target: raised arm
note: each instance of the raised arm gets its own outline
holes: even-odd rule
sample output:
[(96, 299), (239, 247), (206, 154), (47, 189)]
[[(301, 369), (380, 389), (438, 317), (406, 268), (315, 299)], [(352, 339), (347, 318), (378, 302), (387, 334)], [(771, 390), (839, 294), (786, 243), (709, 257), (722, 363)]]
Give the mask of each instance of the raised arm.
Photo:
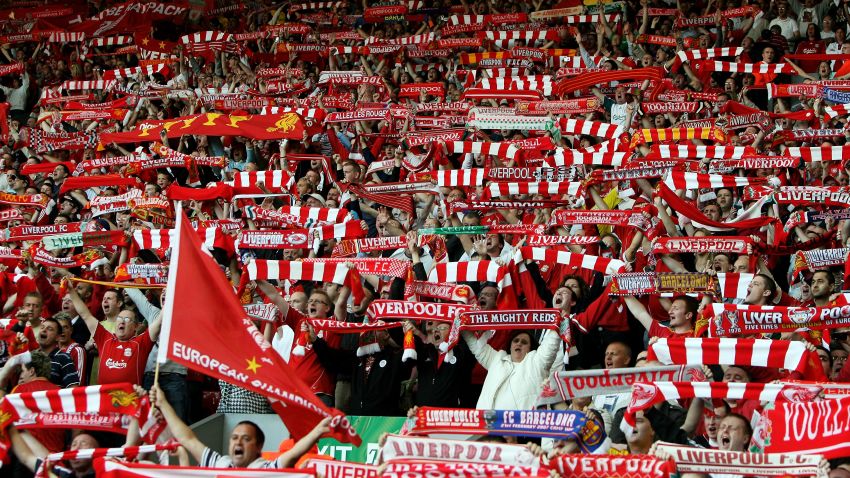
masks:
[(167, 423), (173, 435), (182, 446), (200, 463), (206, 446), (200, 441), (190, 427), (185, 424), (179, 417), (166, 399), (164, 394), (156, 383), (150, 391), (151, 402), (159, 409)]
[(69, 284), (67, 288), (68, 291), (75, 309), (80, 316), (84, 321), (90, 333), (94, 336), (98, 323), (96, 317), (90, 312), (85, 302), (78, 294), (75, 288), (72, 284)]
[(624, 296), (624, 301), (632, 314), (644, 327), (648, 332), (654, 322), (654, 321), (645, 306), (638, 300), (632, 296)]

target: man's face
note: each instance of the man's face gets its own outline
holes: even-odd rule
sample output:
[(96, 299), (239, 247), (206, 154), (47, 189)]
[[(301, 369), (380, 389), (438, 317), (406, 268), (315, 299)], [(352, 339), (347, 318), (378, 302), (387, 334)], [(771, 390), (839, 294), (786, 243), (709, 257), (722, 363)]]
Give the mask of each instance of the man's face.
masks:
[(52, 350), (58, 343), (59, 335), (57, 324), (51, 321), (43, 323), (39, 330), (39, 334), (37, 340), (39, 347), (46, 351)]
[(157, 185), (163, 190), (169, 186), (171, 181), (170, 180), (170, 179), (167, 175), (163, 174), (158, 174), (157, 177)]
[[(75, 437), (71, 443), (70, 450), (74, 451), (84, 449), (99, 448), (99, 443), (90, 435), (84, 433)], [(72, 468), (78, 475), (83, 474), (91, 469), (92, 461), (91, 459), (83, 459), (81, 460), (70, 460), (70, 464)]]
[(80, 282), (78, 282), (75, 287), (78, 294), (84, 301), (88, 301), (91, 297), (93, 292), (93, 287), (91, 284)]
[(619, 87), (615, 90), (615, 99), (618, 104), (622, 104), (626, 102), (626, 92), (625, 88)]
[(54, 181), (58, 182), (64, 180), (67, 175), (65, 168), (61, 166), (57, 166), (54, 170), (52, 174)]
[(623, 344), (614, 342), (616, 343), (609, 344), (605, 352), (605, 369), (627, 368), (631, 359), (629, 352)]
[(62, 300), (61, 307), (61, 311), (70, 314), (68, 315), (76, 316), (76, 311), (73, 305), (73, 302), (70, 295), (66, 294)]
[(574, 303), (573, 297), (574, 293), (572, 289), (566, 286), (558, 288), (552, 298), (553, 307), (566, 311), (570, 309)]
[(629, 444), (644, 446), (654, 440), (655, 434), (650, 421), (644, 416), (643, 412), (639, 412), (635, 418), (635, 426), (630, 434), (626, 437)]
[(828, 272), (818, 271), (813, 275), (811, 287), (812, 296), (817, 299), (827, 298), (832, 294), (833, 285), (828, 280)]
[(327, 318), (331, 310), (331, 303), (327, 296), (323, 294), (312, 294), (307, 302), (307, 315), (311, 318)]
[(717, 437), (718, 430), (718, 426), (720, 419), (715, 413), (706, 413), (703, 417), (703, 423), (707, 434), (710, 439), (716, 441)]
[(711, 204), (713, 205), (708, 205), (704, 207), (702, 212), (711, 220), (717, 222), (719, 221), (721, 216), (720, 211), (718, 206)]
[(770, 47), (767, 47), (763, 50), (762, 55), (762, 60), (767, 63), (772, 63), (774, 59), (775, 55), (775, 53), (774, 49)]
[(842, 349), (839, 349), (831, 351), (832, 363), (832, 373), (838, 373), (844, 365), (848, 357), (848, 353)]
[(305, 313), (307, 310), (307, 295), (303, 292), (297, 291), (290, 294), (290, 306), (302, 313)]
[(234, 428), (231, 434), (229, 442), (228, 453), (232, 461), (233, 466), (241, 468), (246, 467), (260, 456), (262, 450), (257, 440), (255, 429), (249, 425), (243, 424)]
[(433, 321), (428, 321), (428, 331), (434, 345), (439, 344), (447, 340), (449, 333), (451, 329), (451, 325), (449, 324)]
[(42, 300), (36, 297), (26, 297), (23, 302), (22, 309), (28, 312), (30, 320), (40, 320), (42, 312), (43, 307)]
[(736, 260), (733, 265), (733, 272), (740, 273), (749, 273), (749, 256), (739, 256)]
[(104, 294), (102, 301), (102, 310), (106, 316), (111, 316), (117, 314), (120, 308), (120, 302), (117, 293), (114, 291), (109, 291)]
[(719, 254), (715, 256), (712, 264), (713, 268), (716, 272), (721, 273), (729, 272), (731, 269), (731, 264), (728, 256), (723, 254)]
[(693, 314), (687, 310), (687, 303), (683, 300), (675, 300), (672, 304), (668, 313), (670, 320), (670, 327), (677, 327), (689, 324), (692, 319), (693, 321)]
[(738, 416), (727, 416), (721, 422), (718, 431), (717, 442), (718, 440), (718, 449), (722, 451), (744, 451), (746, 446), (749, 444), (750, 437), (747, 433), (747, 429), (745, 424)]
[(75, 206), (69, 201), (67, 200), (63, 200), (61, 204), (60, 213), (61, 214), (69, 215), (74, 213)]
[(726, 208), (732, 205), (732, 196), (731, 192), (725, 189), (721, 189), (716, 194), (717, 198), (716, 199), (718, 205), (722, 208)]
[(751, 282), (747, 290), (747, 296), (745, 302), (746, 304), (755, 305), (760, 305), (767, 301), (770, 295), (763, 277), (755, 277)]
[(749, 383), (750, 380), (748, 374), (742, 369), (738, 367), (730, 366), (725, 370), (722, 381), (725, 383)]
[(494, 287), (486, 287), (481, 290), (478, 297), (479, 307), (484, 310), (494, 310), (496, 307), (496, 302), (498, 294), (498, 290)]
[(62, 332), (58, 335), (58, 343), (63, 347), (71, 342), (71, 338), (72, 326), (70, 320), (60, 319), (59, 322), (62, 328)]
[(134, 312), (127, 310), (123, 310), (118, 315), (116, 319), (115, 336), (122, 341), (131, 339), (136, 335), (137, 324)]

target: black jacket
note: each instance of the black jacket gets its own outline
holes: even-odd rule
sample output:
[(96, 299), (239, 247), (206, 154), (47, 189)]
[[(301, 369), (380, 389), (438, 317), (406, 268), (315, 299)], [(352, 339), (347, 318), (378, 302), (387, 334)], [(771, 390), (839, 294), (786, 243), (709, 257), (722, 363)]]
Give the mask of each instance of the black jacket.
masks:
[(373, 416), (401, 416), (407, 412), (399, 409), (401, 382), (409, 378), (413, 363), (412, 359), (402, 364), (402, 352), (388, 347), (373, 355), (374, 361), (367, 377), (365, 368), (368, 356), (357, 357), (356, 352), (331, 348), (325, 341), (319, 338), (313, 344), (313, 349), (322, 365), (332, 372), (351, 374), (352, 387), (349, 408), (350, 415)]
[(416, 405), (449, 408), (456, 408), (460, 406), (460, 396), (464, 388), (470, 383), (472, 369), (477, 362), (462, 339), (452, 350), (453, 358), (444, 360), (441, 366), (437, 368), (439, 353), (437, 349), (433, 344), (424, 344), (417, 339), (416, 344), (417, 359), (416, 364), (418, 372), (417, 392), (415, 398)]

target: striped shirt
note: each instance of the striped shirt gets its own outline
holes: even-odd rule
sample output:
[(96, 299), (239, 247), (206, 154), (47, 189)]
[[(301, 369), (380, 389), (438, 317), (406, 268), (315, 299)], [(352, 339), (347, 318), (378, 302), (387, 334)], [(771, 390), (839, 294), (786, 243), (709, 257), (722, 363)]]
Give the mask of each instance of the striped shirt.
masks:
[[(213, 450), (208, 447), (204, 449), (200, 462), (200, 467), (213, 468), (233, 468), (232, 459), (228, 456), (224, 456)], [(279, 468), (277, 460), (273, 461), (269, 461), (259, 457), (247, 466), (247, 468), (253, 468), (274, 469)]]
[(49, 354), (51, 361), (51, 368), (50, 381), (55, 384), (63, 388), (68, 388), (80, 385), (80, 377), (72, 359), (67, 353), (61, 352), (57, 348)]

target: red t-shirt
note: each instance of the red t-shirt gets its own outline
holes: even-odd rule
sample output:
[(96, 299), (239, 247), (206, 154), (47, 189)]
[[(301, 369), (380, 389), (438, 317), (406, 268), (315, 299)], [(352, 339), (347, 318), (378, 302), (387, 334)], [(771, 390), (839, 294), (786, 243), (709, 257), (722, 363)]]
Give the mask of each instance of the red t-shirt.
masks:
[(115, 335), (109, 332), (99, 323), (94, 334), (94, 340), (100, 355), (99, 384), (109, 384), (127, 382), (134, 384), (141, 384), (147, 359), (154, 344), (147, 330), (142, 334), (125, 341), (118, 340)]
[[(29, 431), (49, 452), (53, 453), (60, 452), (65, 450), (65, 430), (59, 429), (30, 429)], [(29, 382), (18, 385), (10, 392), (15, 394), (60, 389), (58, 385), (52, 383), (46, 378), (39, 377)]]
[[(304, 356), (290, 355), (289, 365), (294, 367), (296, 375), (309, 385), (313, 393), (323, 393), (333, 396), (335, 392), (335, 376), (322, 366), (311, 344), (306, 344)], [(297, 337), (300, 333), (301, 324), (307, 317), (290, 306), (284, 321), (293, 329)], [(339, 335), (321, 331), (316, 331), (317, 335), (323, 339), (332, 348), (339, 348), (340, 340)], [(293, 347), (297, 344), (293, 340)]]

